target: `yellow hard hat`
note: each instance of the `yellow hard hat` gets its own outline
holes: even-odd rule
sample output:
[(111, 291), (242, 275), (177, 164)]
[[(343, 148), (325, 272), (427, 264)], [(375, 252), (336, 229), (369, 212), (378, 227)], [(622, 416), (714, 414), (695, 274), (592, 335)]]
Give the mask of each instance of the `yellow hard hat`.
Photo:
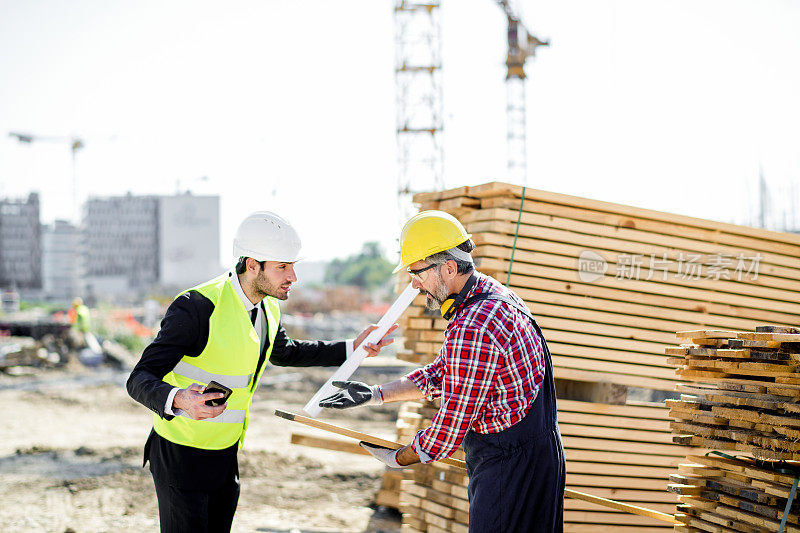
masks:
[(461, 223), (453, 216), (443, 211), (431, 210), (418, 213), (406, 222), (401, 232), (400, 241), (401, 260), (392, 273), (396, 273), (402, 269), (433, 254), (445, 251), (455, 247), (465, 242), (471, 238)]
[(72, 305), (75, 307), (79, 307), (77, 306), (83, 305), (83, 300), (79, 297), (75, 297), (72, 303)]

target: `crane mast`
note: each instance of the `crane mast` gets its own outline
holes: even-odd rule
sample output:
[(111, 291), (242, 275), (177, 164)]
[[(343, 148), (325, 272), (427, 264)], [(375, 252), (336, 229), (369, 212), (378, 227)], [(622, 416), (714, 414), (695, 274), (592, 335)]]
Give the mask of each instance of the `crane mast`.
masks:
[(46, 142), (65, 143), (70, 146), (71, 154), (72, 188), (72, 199), (73, 221), (75, 224), (79, 224), (80, 212), (78, 198), (78, 187), (77, 183), (76, 162), (77, 153), (85, 147), (84, 141), (80, 138), (76, 136), (67, 137), (61, 136), (50, 136), (34, 135), (29, 133), (9, 132), (9, 136), (17, 139), (19, 143), (30, 144), (37, 142)]
[(441, 29), (440, 0), (395, 0), (395, 51), (396, 122), (398, 165), (398, 197), (400, 218), (405, 220), (412, 212), (412, 195), (417, 192), (443, 189), (443, 135)]
[(506, 15), (508, 24), (507, 33), (507, 55), (506, 62), (507, 70), (506, 81), (507, 149), (507, 169), (509, 181), (516, 183), (527, 184), (526, 93), (526, 81), (525, 64), (528, 58), (534, 57), (536, 48), (540, 46), (549, 46), (549, 42), (540, 40), (536, 37), (531, 35), (520, 19), (519, 15), (508, 0), (498, 0), (498, 4)]

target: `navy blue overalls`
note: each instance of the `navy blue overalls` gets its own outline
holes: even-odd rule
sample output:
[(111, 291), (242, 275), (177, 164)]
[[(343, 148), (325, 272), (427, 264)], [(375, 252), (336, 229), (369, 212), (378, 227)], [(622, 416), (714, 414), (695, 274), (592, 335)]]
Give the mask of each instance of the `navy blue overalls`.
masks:
[(545, 358), (545, 375), (536, 398), (523, 419), (511, 427), (497, 433), (483, 434), (469, 430), (462, 442), (469, 478), (468, 492), (470, 505), (469, 533), (554, 532), (563, 531), (563, 519), (566, 467), (563, 447), (557, 422), (556, 395), (551, 356), (542, 332), (530, 313), (511, 299), (495, 293), (480, 293), (463, 302), (465, 307), (476, 301), (485, 299), (500, 300), (526, 313), (541, 341)]

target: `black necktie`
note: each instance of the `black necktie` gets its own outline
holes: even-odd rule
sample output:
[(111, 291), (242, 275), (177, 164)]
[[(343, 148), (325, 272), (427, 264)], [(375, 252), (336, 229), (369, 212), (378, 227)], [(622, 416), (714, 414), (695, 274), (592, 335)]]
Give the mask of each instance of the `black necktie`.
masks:
[(256, 319), (258, 310), (258, 307), (255, 307), (251, 310), (250, 315), (250, 319), (253, 326), (255, 326)]

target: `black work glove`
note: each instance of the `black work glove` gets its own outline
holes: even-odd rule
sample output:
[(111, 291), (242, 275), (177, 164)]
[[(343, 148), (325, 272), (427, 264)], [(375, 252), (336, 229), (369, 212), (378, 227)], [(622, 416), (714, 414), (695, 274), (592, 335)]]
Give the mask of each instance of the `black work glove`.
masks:
[(361, 382), (353, 381), (333, 381), (331, 384), (342, 389), (334, 394), (321, 400), (319, 406), (325, 408), (344, 409), (364, 405), (380, 405), (384, 402), (380, 389), (378, 385), (371, 386)]

